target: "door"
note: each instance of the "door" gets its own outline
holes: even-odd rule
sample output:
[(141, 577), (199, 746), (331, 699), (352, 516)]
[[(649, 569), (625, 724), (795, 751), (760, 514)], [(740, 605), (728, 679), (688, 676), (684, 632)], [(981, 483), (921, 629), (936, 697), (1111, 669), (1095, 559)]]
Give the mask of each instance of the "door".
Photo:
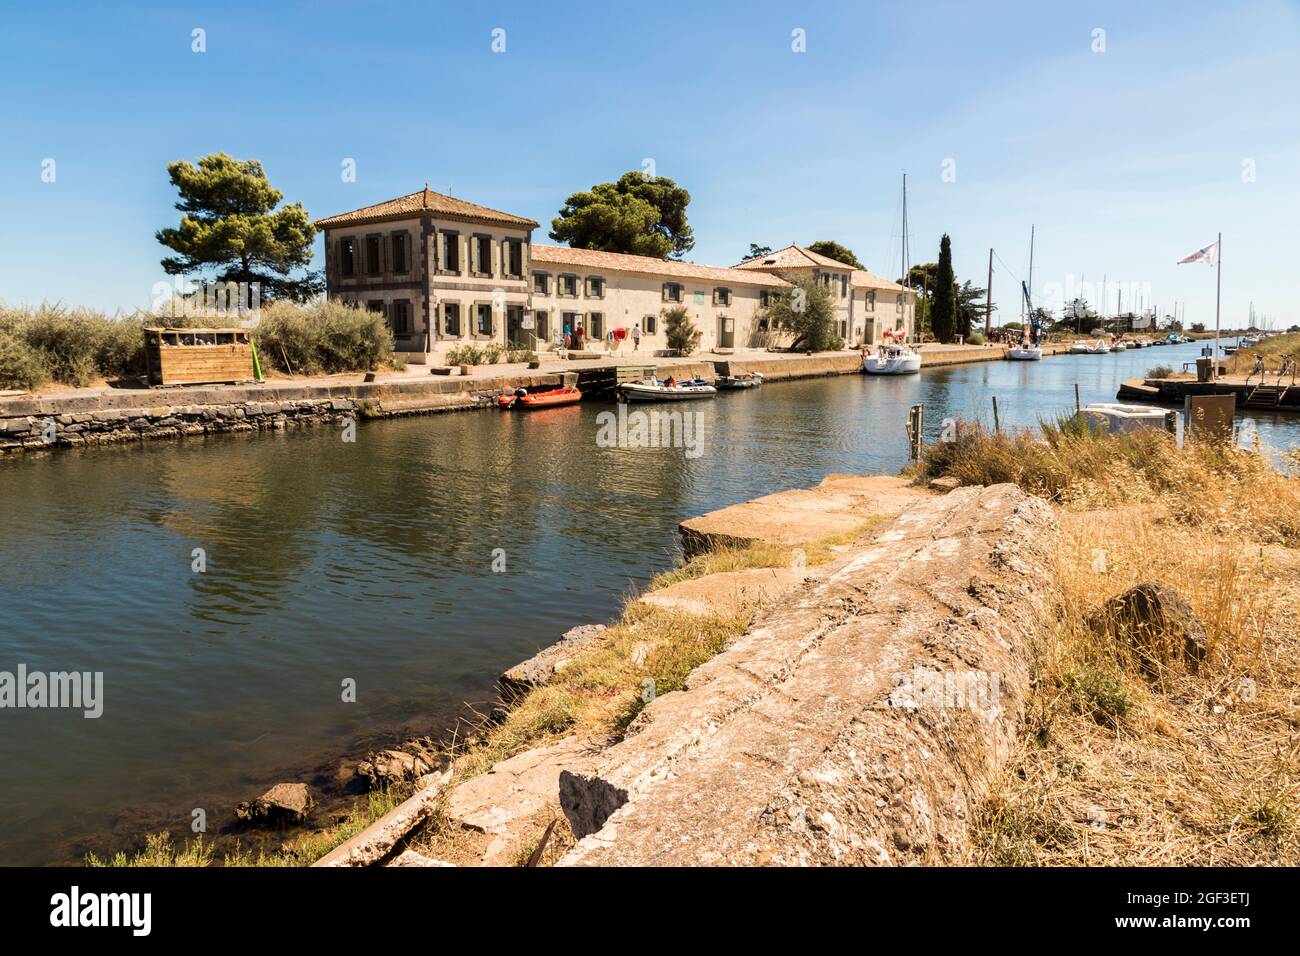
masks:
[(724, 348), (734, 348), (735, 328), (734, 318), (724, 316), (719, 318), (720, 327), (718, 339), (719, 347)]

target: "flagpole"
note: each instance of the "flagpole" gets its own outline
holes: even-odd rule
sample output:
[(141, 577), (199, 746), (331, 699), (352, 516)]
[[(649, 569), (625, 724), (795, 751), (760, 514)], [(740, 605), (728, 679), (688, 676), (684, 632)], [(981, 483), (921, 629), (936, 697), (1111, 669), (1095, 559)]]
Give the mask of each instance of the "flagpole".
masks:
[(1217, 380), (1219, 367), (1220, 341), (1220, 313), (1221, 289), (1222, 241), (1222, 235), (1220, 231), (1216, 245), (1216, 327), (1213, 375), (1213, 379)]

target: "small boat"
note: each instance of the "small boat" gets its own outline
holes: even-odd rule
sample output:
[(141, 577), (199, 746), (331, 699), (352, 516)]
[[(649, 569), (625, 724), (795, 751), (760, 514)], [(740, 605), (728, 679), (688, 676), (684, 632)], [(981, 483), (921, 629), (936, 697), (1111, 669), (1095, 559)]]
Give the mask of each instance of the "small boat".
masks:
[(644, 401), (673, 401), (714, 397), (717, 393), (717, 388), (702, 379), (695, 379), (679, 381), (672, 377), (663, 381), (651, 378), (638, 382), (625, 383), (618, 386), (617, 391), (619, 397), (625, 402)]
[(872, 355), (863, 354), (862, 359), (864, 373), (878, 375), (907, 374), (919, 373), (921, 366), (921, 353), (904, 345), (880, 345)]
[(1077, 341), (1072, 343), (1069, 349), (1069, 354), (1089, 354), (1094, 350), (1087, 342)]
[(571, 404), (581, 401), (582, 393), (578, 388), (569, 386), (546, 390), (531, 392), (524, 388), (517, 388), (514, 393), (508, 395), (504, 394), (498, 396), (498, 407), (502, 409), (519, 408), (524, 409), (552, 407)]
[(744, 372), (734, 375), (722, 376), (715, 380), (714, 385), (718, 390), (737, 390), (758, 387), (763, 383), (763, 376), (756, 372)]
[(1037, 346), (1022, 344), (1008, 348), (1006, 356), (1007, 360), (1020, 361), (1037, 361), (1042, 359), (1042, 349)]

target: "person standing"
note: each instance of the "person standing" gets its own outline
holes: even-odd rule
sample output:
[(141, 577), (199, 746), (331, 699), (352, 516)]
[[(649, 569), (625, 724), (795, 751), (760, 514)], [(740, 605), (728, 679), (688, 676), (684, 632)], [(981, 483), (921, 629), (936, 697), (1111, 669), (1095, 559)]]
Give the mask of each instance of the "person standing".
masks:
[(575, 351), (582, 351), (584, 346), (584, 329), (580, 321), (575, 324), (573, 335)]
[(639, 323), (635, 323), (632, 332), (632, 337), (634, 348), (634, 352), (639, 350), (639, 345), (641, 338), (641, 331)]

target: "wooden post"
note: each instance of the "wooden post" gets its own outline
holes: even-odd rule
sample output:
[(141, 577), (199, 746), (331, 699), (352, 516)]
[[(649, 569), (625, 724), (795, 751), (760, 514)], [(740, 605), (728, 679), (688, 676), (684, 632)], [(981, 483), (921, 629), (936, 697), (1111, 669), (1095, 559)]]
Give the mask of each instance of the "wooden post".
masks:
[(909, 440), (909, 458), (914, 461), (919, 460), (923, 446), (924, 410), (924, 403), (912, 405), (909, 410), (908, 417), (906, 421), (906, 429)]
[(991, 335), (991, 290), (993, 263), (993, 248), (991, 247), (989, 253), (988, 273), (986, 303), (986, 318), (985, 333), (986, 345)]
[(992, 400), (995, 428), (995, 433), (1000, 433), (1000, 417), (999, 413), (998, 400), (996, 396), (992, 396)]
[(1081, 409), (1080, 392), (1078, 383), (1075, 383), (1074, 387), (1076, 404), (1076, 413), (1080, 411)]

